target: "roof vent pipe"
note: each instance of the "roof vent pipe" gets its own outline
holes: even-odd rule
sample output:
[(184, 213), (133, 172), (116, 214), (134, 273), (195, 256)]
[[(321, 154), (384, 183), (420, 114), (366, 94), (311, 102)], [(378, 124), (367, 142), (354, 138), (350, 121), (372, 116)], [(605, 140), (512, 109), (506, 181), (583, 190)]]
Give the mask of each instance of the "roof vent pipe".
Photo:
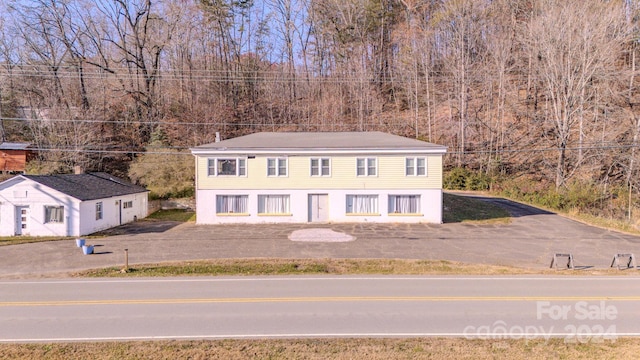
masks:
[(221, 141), (220, 137), (220, 133), (218, 132), (216, 132), (215, 135), (215, 142), (219, 142)]

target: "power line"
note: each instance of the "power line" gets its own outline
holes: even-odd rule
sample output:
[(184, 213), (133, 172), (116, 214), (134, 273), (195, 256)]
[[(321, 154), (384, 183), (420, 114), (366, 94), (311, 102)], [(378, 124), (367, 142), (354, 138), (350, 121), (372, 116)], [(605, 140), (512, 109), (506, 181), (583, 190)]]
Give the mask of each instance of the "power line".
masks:
[[(165, 155), (175, 155), (180, 156), (187, 155), (191, 156), (191, 152), (184, 152), (184, 150), (189, 150), (191, 147), (167, 147), (162, 149), (169, 149), (178, 150), (178, 152), (164, 151), (152, 150), (154, 151), (99, 149), (43, 148), (30, 148), (29, 150), (37, 152), (64, 152), (77, 153), (100, 154), (129, 154), (142, 155), (146, 154)], [(507, 149), (491, 150), (487, 149), (477, 150), (455, 151), (447, 151), (446, 155), (469, 155), (492, 154), (524, 153), (557, 152), (561, 151), (562, 148), (552, 147), (547, 148), (535, 148)], [(640, 148), (640, 144), (619, 144), (617, 145), (608, 145), (594, 146), (596, 145), (577, 147), (568, 147), (563, 150), (567, 151), (571, 151), (606, 150), (623, 149)]]
[[(144, 76), (130, 73), (128, 68), (119, 68), (112, 71), (91, 69), (83, 66), (82, 77), (87, 80), (96, 79), (102, 80), (111, 79), (151, 79), (173, 81), (186, 81), (203, 80), (223, 82), (251, 82), (262, 81), (292, 83), (352, 83), (373, 81), (387, 83), (401, 83), (404, 78), (400, 75), (390, 78), (386, 76), (378, 76), (370, 71), (365, 74), (346, 74), (336, 73), (320, 76), (312, 72), (308, 73), (298, 72), (290, 73), (286, 71), (252, 69), (230, 70), (207, 70), (203, 69), (183, 70), (160, 70), (156, 74)], [(56, 70), (51, 70), (52, 66), (44, 65), (34, 65), (32, 66), (23, 66), (0, 69), (0, 75), (12, 77), (33, 77), (66, 79), (67, 78), (76, 79), (80, 77), (76, 67), (68, 66), (55, 66)], [(455, 75), (446, 71), (429, 71), (432, 80), (436, 82), (441, 79), (449, 79)], [(509, 77), (514, 80), (523, 79), (529, 79), (531, 75), (522, 74), (517, 73), (509, 73)], [(483, 72), (479, 72), (479, 76), (483, 78), (487, 75)]]

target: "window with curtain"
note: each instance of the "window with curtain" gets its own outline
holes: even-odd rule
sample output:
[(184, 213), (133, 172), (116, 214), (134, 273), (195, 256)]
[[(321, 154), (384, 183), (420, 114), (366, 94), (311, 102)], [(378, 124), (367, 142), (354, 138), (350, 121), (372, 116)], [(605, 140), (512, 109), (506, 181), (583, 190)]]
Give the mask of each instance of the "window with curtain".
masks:
[(45, 206), (45, 223), (62, 223), (64, 220), (64, 207), (62, 206)]
[(420, 214), (420, 195), (389, 195), (389, 214)]
[(290, 195), (258, 195), (258, 214), (290, 214)]
[(378, 214), (378, 195), (347, 195), (346, 200), (346, 214)]
[(248, 213), (248, 195), (217, 195), (216, 200), (216, 213)]

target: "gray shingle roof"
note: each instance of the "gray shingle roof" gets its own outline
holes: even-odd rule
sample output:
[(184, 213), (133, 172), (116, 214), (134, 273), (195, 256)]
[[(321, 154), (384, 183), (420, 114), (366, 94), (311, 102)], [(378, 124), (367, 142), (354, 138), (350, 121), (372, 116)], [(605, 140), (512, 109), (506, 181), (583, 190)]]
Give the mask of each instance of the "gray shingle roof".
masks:
[(42, 175), (20, 175), (22, 176), (75, 198), (83, 201), (100, 199), (145, 192), (148, 191), (146, 189), (105, 173), (97, 172), (98, 173), (76, 174)]
[(446, 147), (444, 146), (404, 137), (381, 132), (261, 132), (199, 146), (192, 149), (196, 151), (203, 150), (316, 150), (320, 149), (333, 150), (348, 150), (352, 149), (371, 150), (386, 150), (405, 149), (445, 151)]
[(31, 147), (29, 143), (19, 143), (3, 142), (1, 143), (0, 144), (0, 150), (27, 150)]

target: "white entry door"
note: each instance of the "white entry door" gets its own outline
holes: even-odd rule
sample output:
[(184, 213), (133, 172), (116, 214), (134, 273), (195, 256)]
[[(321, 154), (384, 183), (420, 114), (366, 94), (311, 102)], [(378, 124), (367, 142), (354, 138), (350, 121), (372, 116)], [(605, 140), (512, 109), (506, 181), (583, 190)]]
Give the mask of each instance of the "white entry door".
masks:
[(27, 235), (29, 232), (29, 206), (16, 206), (15, 211), (16, 209), (15, 215), (16, 213), (16, 220), (15, 235)]
[(329, 220), (329, 213), (328, 194), (309, 194), (308, 196), (309, 212), (309, 222), (325, 222)]

